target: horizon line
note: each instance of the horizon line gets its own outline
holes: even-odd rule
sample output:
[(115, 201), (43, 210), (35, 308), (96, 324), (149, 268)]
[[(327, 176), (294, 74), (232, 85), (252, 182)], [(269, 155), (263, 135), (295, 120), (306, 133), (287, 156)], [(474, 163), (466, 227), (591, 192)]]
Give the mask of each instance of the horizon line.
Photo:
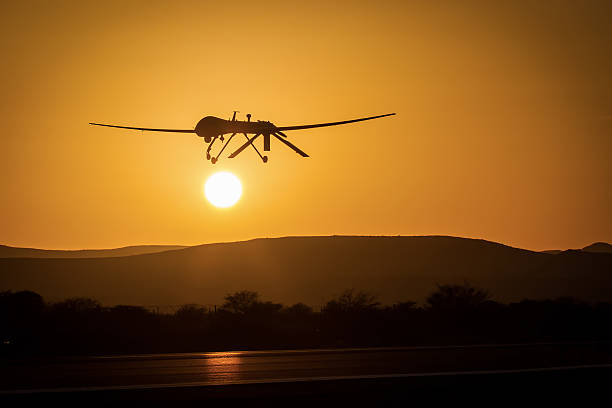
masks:
[(593, 244), (600, 243), (610, 244), (605, 241), (594, 241), (580, 248), (572, 248), (558, 249), (558, 248), (539, 250), (524, 248), (484, 238), (439, 234), (410, 235), (396, 234), (391, 235), (389, 234), (373, 235), (369, 234), (328, 234), (324, 235), (285, 235), (265, 237), (258, 237), (226, 241), (214, 241), (192, 244), (133, 244), (115, 247), (101, 248), (79, 248), (75, 249), (57, 248), (46, 248), (26, 246), (18, 246), (6, 244), (0, 244), (2, 246), (10, 248), (30, 250), (55, 251), (71, 252), (88, 251), (108, 251), (142, 247), (179, 247), (177, 250), (206, 245), (227, 244), (248, 242), (257, 240), (268, 239), (302, 238), (348, 237), (381, 238), (387, 238), (402, 237), (406, 238), (415, 237), (443, 237), (463, 239), (483, 241), (498, 244), (517, 249), (526, 250), (535, 252), (575, 250), (579, 250)]

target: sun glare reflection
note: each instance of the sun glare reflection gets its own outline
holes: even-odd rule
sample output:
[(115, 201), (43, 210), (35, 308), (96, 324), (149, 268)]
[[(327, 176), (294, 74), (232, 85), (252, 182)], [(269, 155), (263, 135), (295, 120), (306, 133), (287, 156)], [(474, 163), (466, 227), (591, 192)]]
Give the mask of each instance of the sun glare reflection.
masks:
[(241, 352), (220, 352), (216, 353), (206, 353), (206, 360), (204, 368), (210, 379), (214, 381), (227, 382), (235, 381), (240, 379), (242, 359)]

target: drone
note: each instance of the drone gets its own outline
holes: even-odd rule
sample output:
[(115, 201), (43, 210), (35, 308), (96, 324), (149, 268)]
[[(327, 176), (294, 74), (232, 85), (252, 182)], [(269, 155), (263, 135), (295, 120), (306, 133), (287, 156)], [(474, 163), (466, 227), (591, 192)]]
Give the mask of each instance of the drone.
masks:
[[(198, 136), (203, 138), (208, 145), (206, 152), (206, 158), (214, 165), (236, 134), (243, 134), (247, 141), (227, 157), (234, 158), (250, 146), (252, 147), (264, 163), (268, 163), (268, 156), (261, 153), (254, 144), (256, 139), (263, 136), (263, 152), (269, 152), (272, 137), (277, 139), (303, 157), (310, 157), (306, 153), (287, 140), (287, 135), (283, 132), (288, 131), (340, 125), (396, 115), (392, 113), (336, 122), (291, 126), (277, 126), (268, 121), (251, 121), (251, 114), (246, 115), (247, 121), (236, 120), (236, 114), (240, 111), (234, 111), (232, 118), (227, 120), (213, 116), (207, 116), (201, 119), (193, 129), (167, 129), (132, 127), (89, 122), (90, 125), (145, 131), (180, 133), (194, 133)], [(221, 148), (216, 157), (211, 154), (212, 147), (218, 139), (222, 143)], [(225, 139), (226, 134), (230, 134), (229, 138)]]

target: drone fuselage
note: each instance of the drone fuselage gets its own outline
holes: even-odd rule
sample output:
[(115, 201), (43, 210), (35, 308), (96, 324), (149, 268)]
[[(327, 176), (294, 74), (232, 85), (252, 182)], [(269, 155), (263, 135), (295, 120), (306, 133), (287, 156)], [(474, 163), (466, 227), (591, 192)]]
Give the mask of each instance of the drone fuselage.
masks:
[(204, 138), (205, 142), (210, 143), (215, 137), (227, 134), (241, 133), (248, 134), (270, 134), (275, 132), (276, 126), (270, 122), (264, 121), (259, 121), (255, 122), (234, 120), (227, 120), (212, 116), (208, 116), (201, 119), (197, 124), (194, 130), (198, 136)]

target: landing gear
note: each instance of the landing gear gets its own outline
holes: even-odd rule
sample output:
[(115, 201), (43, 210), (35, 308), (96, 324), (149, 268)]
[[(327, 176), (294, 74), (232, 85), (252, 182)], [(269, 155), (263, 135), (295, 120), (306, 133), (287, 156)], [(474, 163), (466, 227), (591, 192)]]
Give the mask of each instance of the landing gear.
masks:
[[(206, 137), (204, 142), (209, 143), (206, 153), (206, 159), (210, 161), (212, 164), (216, 164), (219, 158), (232, 139), (237, 133), (232, 133), (226, 141), (222, 133), (212, 137)], [(263, 163), (267, 163), (269, 159), (267, 155), (263, 155), (253, 143), (259, 136), (263, 136), (264, 140), (263, 149), (266, 152), (270, 150), (270, 139), (272, 135), (278, 138), (277, 134), (265, 132), (267, 133), (259, 133), (250, 138), (247, 133), (243, 133), (246, 140), (246, 143), (240, 147), (237, 151), (228, 156), (230, 159), (234, 157), (245, 149), (250, 145), (261, 159)], [(222, 145), (220, 150), (216, 156), (210, 153), (213, 145), (218, 138), (221, 141)], [(233, 118), (227, 122), (236, 122), (236, 115), (237, 111), (234, 111)], [(295, 150), (297, 148), (288, 142), (283, 140), (284, 143)], [(247, 114), (247, 122), (251, 122), (251, 114)], [(298, 149), (298, 153), (305, 154)], [(283, 136), (286, 137), (282, 132), (278, 132)]]
[[(261, 154), (254, 144), (251, 143), (251, 145), (256, 152), (260, 157), (262, 159), (263, 163), (267, 163), (268, 159), (268, 157), (266, 156), (262, 156)], [(248, 142), (250, 139), (246, 133), (244, 133), (244, 135)], [(250, 114), (246, 116), (248, 116), (250, 121)]]
[[(210, 159), (212, 164), (215, 164), (218, 160), (218, 159), (225, 149), (231, 140), (235, 135), (237, 133), (233, 133), (222, 147), (220, 151), (217, 155), (216, 157), (213, 157)], [(219, 139), (223, 140), (221, 135)], [(209, 148), (210, 150), (210, 145)]]
[[(217, 137), (213, 137), (211, 141), (209, 138), (210, 142), (206, 151), (206, 158), (207, 160), (211, 160), (211, 157), (210, 152), (214, 143), (217, 139)], [(206, 139), (205, 140), (205, 142), (208, 142)]]

